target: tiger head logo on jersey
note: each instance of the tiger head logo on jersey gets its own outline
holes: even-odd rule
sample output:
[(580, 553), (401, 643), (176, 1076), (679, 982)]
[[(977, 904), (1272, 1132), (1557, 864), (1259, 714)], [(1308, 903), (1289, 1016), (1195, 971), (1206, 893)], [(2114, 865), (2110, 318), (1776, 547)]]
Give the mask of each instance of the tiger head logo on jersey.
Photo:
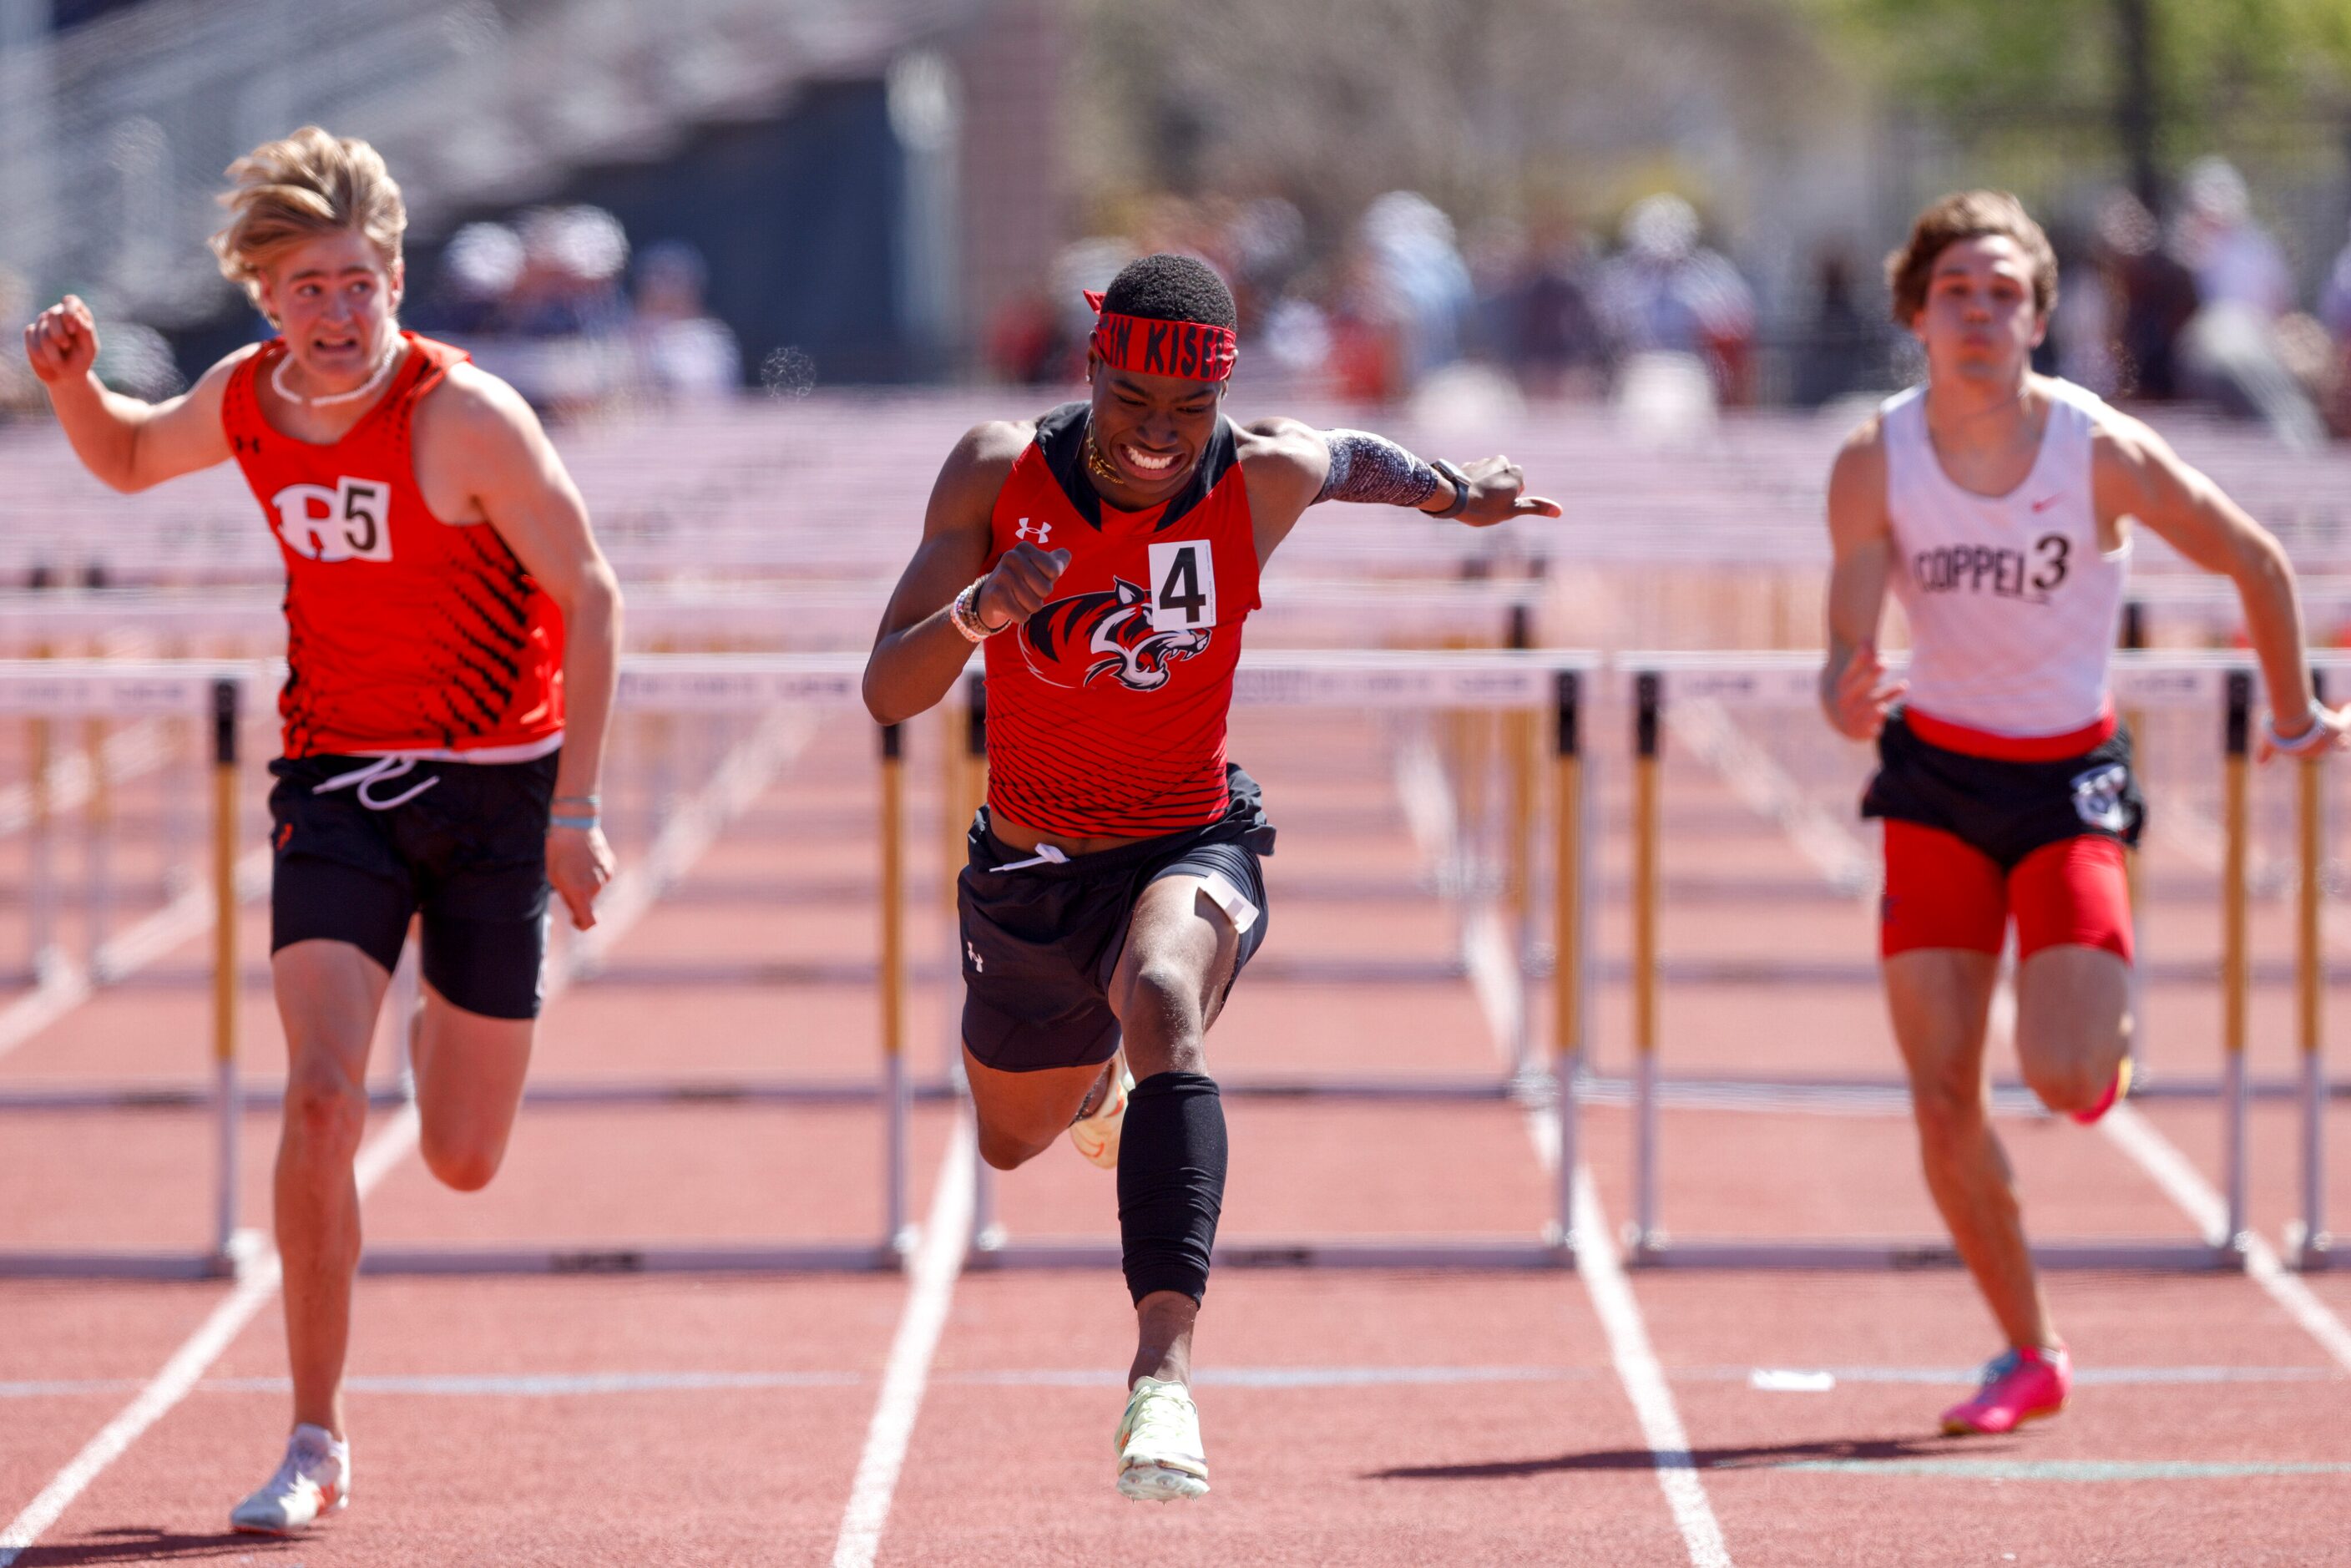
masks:
[(1214, 628), (1177, 631), (1154, 630), (1151, 595), (1146, 589), (1116, 578), (1112, 590), (1074, 595), (1051, 601), (1029, 619), (1021, 631), (1019, 644), (1032, 672), (1050, 684), (1077, 689), (1106, 676), (1136, 692), (1158, 690), (1172, 678), (1171, 664), (1206, 651)]

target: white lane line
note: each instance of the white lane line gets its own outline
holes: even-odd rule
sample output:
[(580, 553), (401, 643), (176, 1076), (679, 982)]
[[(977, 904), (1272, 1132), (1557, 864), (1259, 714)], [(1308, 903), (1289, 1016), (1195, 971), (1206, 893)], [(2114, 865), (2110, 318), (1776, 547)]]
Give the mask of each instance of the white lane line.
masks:
[[(2102, 1130), (2153, 1179), (2206, 1237), (2218, 1242), (2225, 1237), (2227, 1201), (2179, 1150), (2128, 1103), (2116, 1106), (2098, 1124)], [(2346, 1371), (2351, 1371), (2351, 1331), (2279, 1257), (2258, 1234), (2248, 1233), (2245, 1272)]]
[(831, 1559), (834, 1568), (868, 1568), (874, 1561), (964, 1259), (970, 1225), (975, 1185), (975, 1139), (968, 1124), (959, 1121), (941, 1169), (913, 1267), (908, 1296), (887, 1359), (882, 1389), (876, 1401)]
[[(177, 1405), (277, 1291), (282, 1263), (273, 1248), (256, 1259), (227, 1299), (222, 1301), (124, 1410), (104, 1427), (0, 1535), (0, 1568), (8, 1568), (141, 1433)], [(595, 931), (601, 941), (591, 951), (603, 954), (652, 906), (659, 888), (683, 875), (716, 839), (718, 828), (750, 804), (768, 782), (807, 743), (815, 727), (786, 712), (772, 713), (724, 762), (694, 806), (680, 812), (646, 856), (653, 871), (636, 880), (653, 883), (653, 892), (635, 893), (627, 872), (615, 878), (607, 894), (615, 897)], [(353, 1177), (362, 1198), (414, 1149), (421, 1127), (413, 1103), (402, 1107), (362, 1147), (355, 1162)], [(550, 966), (543, 999), (551, 1002), (584, 966)]]
[[(1587, 1164), (1575, 1171), (1572, 1229), (1577, 1239), (1576, 1266), (1609, 1343), (1613, 1367), (1635, 1413), (1659, 1485), (1694, 1568), (1733, 1568), (1727, 1544), (1699, 1475), (1666, 1375), (1651, 1346), (1635, 1293), (1612, 1245), (1613, 1232)], [(1510, 1059), (1518, 1018), (1513, 986), (1473, 985), (1499, 1055)], [(1561, 1157), (1557, 1123), (1541, 1109), (1529, 1108), (1525, 1123), (1540, 1165), (1547, 1175), (1557, 1172)], [(1475, 946), (1504, 942), (1499, 921), (1472, 921), (1465, 925), (1464, 942)], [(1473, 977), (1512, 963), (1507, 950), (1473, 956), (1468, 967)]]
[[(65, 1466), (0, 1535), (0, 1568), (7, 1568), (61, 1517), (66, 1509), (148, 1428), (173, 1408), (275, 1295), (280, 1283), (281, 1261), (274, 1249), (265, 1252), (141, 1392)], [(414, 1145), (418, 1126), (413, 1108), (402, 1108), (364, 1145), (356, 1163), (355, 1175), (362, 1197)]]
[(1613, 1234), (1586, 1165), (1576, 1172), (1574, 1221), (1577, 1268), (1606, 1333), (1616, 1374), (1635, 1408), (1661, 1488), (1694, 1568), (1731, 1568), (1727, 1544), (1696, 1468), (1688, 1442), (1662, 1368), (1654, 1354), (1635, 1294), (1609, 1239)]

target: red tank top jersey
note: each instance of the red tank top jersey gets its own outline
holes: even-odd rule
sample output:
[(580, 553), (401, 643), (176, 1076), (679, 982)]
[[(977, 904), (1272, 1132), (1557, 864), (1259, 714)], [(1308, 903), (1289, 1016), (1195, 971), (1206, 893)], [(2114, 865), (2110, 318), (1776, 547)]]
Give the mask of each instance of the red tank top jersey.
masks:
[(1036, 441), (1019, 455), (994, 505), (989, 567), (1018, 541), (1072, 553), (1050, 601), (1021, 627), (986, 642), (990, 810), (1051, 834), (1152, 836), (1211, 823), (1227, 810), (1226, 725), (1246, 617), (1259, 605), (1257, 549), (1232, 425), (1222, 418), (1186, 488), (1161, 507), (1133, 513), (1104, 507), (1083, 475), (1087, 405), (1071, 402), (1040, 419)]
[(225, 391), (223, 422), (236, 458), (277, 539), (286, 566), (288, 677), (279, 697), (285, 756), (406, 752), (514, 758), (545, 754), (561, 740), (563, 629), (559, 612), (490, 525), (450, 526), (431, 514), (415, 479), (411, 439), (417, 405), (466, 354), (455, 347), (404, 332), (411, 351), (382, 396), (341, 440), (324, 446), (290, 438), (266, 423), (256, 393), (256, 378), (271, 374), (287, 350), (275, 339), (235, 370)]

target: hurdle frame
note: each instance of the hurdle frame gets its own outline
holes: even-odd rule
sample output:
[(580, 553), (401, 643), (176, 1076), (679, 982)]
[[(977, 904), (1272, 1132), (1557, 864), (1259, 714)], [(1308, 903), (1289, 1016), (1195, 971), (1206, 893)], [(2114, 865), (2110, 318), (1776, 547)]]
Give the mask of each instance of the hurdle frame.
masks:
[[(1497, 1075), (1388, 1075), (1368, 1080), (1319, 1075), (1219, 1077), (1219, 1092), (1228, 1098), (1364, 1103), (1515, 1103), (1552, 1121), (1561, 1155), (1548, 1188), (1552, 1214), (1533, 1237), (1360, 1236), (1217, 1239), (1211, 1258), (1217, 1267), (1510, 1270), (1573, 1268), (1578, 1241), (1572, 1219), (1579, 1135), (1579, 1087), (1588, 1009), (1587, 835), (1581, 716), (1587, 681), (1603, 666), (1599, 655), (1584, 651), (1490, 648), (1402, 652), (1273, 651), (1245, 655), (1236, 677), (1236, 706), (1551, 712), (1554, 780), (1554, 1014), (1550, 1061), (1538, 1077), (1521, 1071), (1512, 1042), (1499, 1040), (1508, 1070)], [(1116, 1268), (1122, 1249), (1116, 1239), (1012, 1237), (997, 1218), (992, 1170), (977, 1165), (967, 1270)], [(984, 778), (985, 692), (971, 695), (968, 742)], [(1529, 1016), (1530, 967), (1519, 953), (1520, 1018)], [(1461, 699), (1446, 705), (1429, 701), (1442, 687)]]
[[(1815, 706), (1819, 652), (1782, 653), (1630, 653), (1614, 661), (1628, 683), (1634, 713), (1635, 968), (1633, 1212), (1621, 1238), (1627, 1264), (1645, 1268), (1822, 1270), (1960, 1267), (1961, 1260), (1948, 1239), (1684, 1239), (1671, 1235), (1661, 1222), (1657, 1186), (1661, 1160), (1660, 1106), (1666, 1099), (1719, 1091), (1728, 1101), (1751, 1095), (1782, 1095), (1771, 1109), (1802, 1110), (1806, 1098), (1844, 1094), (1867, 1086), (1907, 1093), (1901, 1080), (1823, 1082), (1761, 1078), (1668, 1079), (1660, 1071), (1656, 1007), (1657, 888), (1661, 817), (1661, 720), (1672, 695), (1742, 697), (1785, 708)], [(2058, 1240), (2032, 1244), (2032, 1260), (2041, 1269), (2221, 1271), (2243, 1269), (2247, 1251), (2245, 1133), (2251, 1086), (2244, 1054), (2248, 971), (2245, 946), (2248, 730), (2252, 677), (2242, 653), (2118, 652), (2114, 671), (2117, 701), (2138, 711), (2153, 706), (2189, 707), (2220, 697), (2226, 847), (2223, 864), (2222, 1064), (2217, 1092), (2224, 1123), (2225, 1234), (2196, 1239)]]
[[(209, 991), (209, 1085), (192, 1099), (214, 1117), (209, 1246), (191, 1249), (0, 1249), (0, 1279), (189, 1281), (234, 1276), (258, 1249), (259, 1237), (238, 1228), (240, 1124), (246, 1099), (239, 1090), (237, 1051), (237, 852), (241, 788), (239, 738), (246, 690), (257, 675), (249, 661), (46, 659), (0, 660), (0, 711), (41, 720), (43, 733), (55, 720), (138, 716), (195, 721), (210, 730), (212, 822), (210, 841), (214, 972)], [(35, 831), (47, 829), (46, 775), (48, 758), (35, 746)], [(82, 977), (83, 996), (105, 976), (94, 974)], [(103, 970), (101, 953), (89, 967)]]
[[(605, 1243), (553, 1247), (533, 1244), (367, 1246), (359, 1269), (361, 1275), (450, 1276), (614, 1273), (786, 1274), (892, 1271), (902, 1269), (920, 1239), (906, 1210), (910, 1112), (918, 1092), (907, 1075), (904, 1058), (904, 732), (895, 725), (876, 727), (881, 894), (877, 956), (879, 1071), (872, 1082), (736, 1079), (621, 1086), (618, 1092), (525, 1094), (525, 1104), (838, 1105), (875, 1103), (883, 1115), (881, 1233), (869, 1240), (778, 1240), (734, 1243)], [(771, 712), (797, 706), (862, 712), (863, 655), (804, 653), (642, 654), (623, 659), (616, 706), (658, 707), (663, 712)], [(945, 1088), (935, 1085), (925, 1098), (946, 1099)]]

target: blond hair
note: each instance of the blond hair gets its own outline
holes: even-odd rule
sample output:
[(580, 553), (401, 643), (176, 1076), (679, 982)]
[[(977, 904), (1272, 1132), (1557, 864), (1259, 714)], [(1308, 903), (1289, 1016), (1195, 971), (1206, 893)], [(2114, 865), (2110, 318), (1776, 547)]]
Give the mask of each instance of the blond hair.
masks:
[(2005, 191), (1980, 190), (1948, 194), (1927, 208), (1917, 218), (1907, 244), (1887, 257), (1886, 271), (1894, 321), (1907, 328), (1924, 307), (1934, 264), (1948, 246), (1969, 238), (2007, 236), (2022, 249), (2031, 267), (2036, 313), (2045, 318), (2055, 306), (2058, 288), (2058, 266), (2049, 239), (2018, 197)]
[(240, 285), (257, 307), (263, 272), (290, 249), (319, 236), (343, 232), (360, 232), (371, 242), (387, 269), (400, 261), (407, 219), (403, 200), (381, 155), (365, 141), (335, 137), (317, 126), (305, 126), (286, 138), (261, 145), (227, 167), (232, 188), (216, 198), (232, 214), (227, 224), (209, 240), (225, 277)]

